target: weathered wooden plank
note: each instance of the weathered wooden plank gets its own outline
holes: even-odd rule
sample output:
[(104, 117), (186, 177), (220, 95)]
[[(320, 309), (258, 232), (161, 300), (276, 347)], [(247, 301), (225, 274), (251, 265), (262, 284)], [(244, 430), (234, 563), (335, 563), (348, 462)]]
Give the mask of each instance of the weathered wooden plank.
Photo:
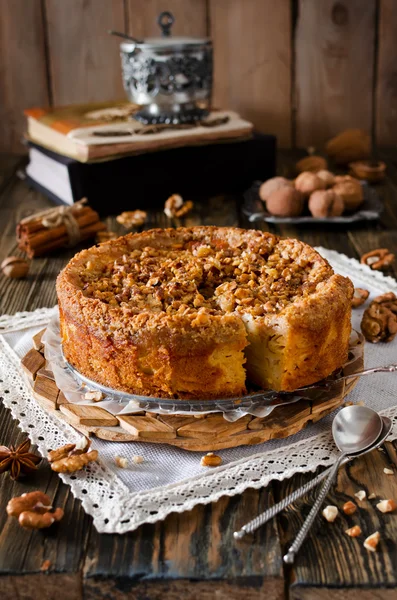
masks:
[(165, 4), (160, 0), (153, 0), (144, 4), (144, 10), (140, 0), (126, 0), (128, 28), (128, 32), (132, 35), (141, 38), (150, 36), (159, 37), (161, 34), (161, 29), (157, 23), (157, 19), (160, 13), (165, 10), (169, 11), (173, 14), (175, 21), (172, 27), (172, 35), (185, 36), (203, 37), (207, 36), (207, 11), (206, 0), (170, 0)]
[(237, 110), (242, 116), (252, 121), (259, 132), (275, 134), (281, 147), (289, 146), (291, 141), (291, 66), (292, 62), (291, 35), (291, 3), (287, 0), (272, 1), (268, 0), (210, 0), (210, 13), (211, 35), (214, 45), (214, 105)]
[[(382, 587), (382, 593), (386, 594), (386, 588), (392, 588), (389, 595), (383, 596), (391, 599), (396, 592), (397, 580), (394, 565), (393, 550), (397, 524), (394, 514), (382, 514), (375, 506), (382, 499), (393, 497), (397, 491), (395, 477), (389, 477), (383, 473), (383, 467), (394, 463), (395, 454), (388, 455), (377, 450), (369, 454), (358, 459), (339, 471), (337, 484), (325, 500), (324, 505), (332, 504), (341, 509), (344, 503), (351, 500), (358, 506), (357, 512), (350, 516), (345, 515), (341, 510), (335, 522), (329, 523), (320, 515), (297, 556), (291, 575), (290, 597), (296, 600), (307, 600), (315, 598), (325, 598), (335, 600), (345, 596), (349, 588), (355, 588), (355, 595), (346, 595), (347, 598), (377, 598), (376, 589)], [(317, 492), (314, 490), (283, 512), (279, 520), (282, 544), (287, 548), (294, 538), (312, 506)], [(295, 477), (277, 486), (276, 498), (283, 497), (292, 491), (299, 484), (303, 484), (311, 475)], [(378, 530), (382, 536), (377, 552), (371, 553), (363, 547), (364, 538)], [(360, 525), (363, 534), (357, 538), (351, 538), (345, 534), (345, 530), (354, 525)], [(372, 493), (376, 493), (376, 499), (359, 501), (353, 494), (362, 489), (366, 491), (367, 497)], [(364, 588), (370, 588), (366, 594)], [(386, 447), (392, 447), (389, 442)]]
[(358, 127), (370, 131), (372, 120), (372, 99), (375, 23), (375, 0), (339, 2), (332, 0), (300, 0), (295, 43), (296, 66), (295, 73), (295, 88), (297, 100), (296, 126), (297, 130), (296, 142), (298, 146), (320, 146), (335, 134), (349, 127)]
[(50, 68), (53, 104), (60, 105), (125, 98), (122, 86), (119, 46), (117, 40), (106, 32), (110, 29), (124, 31), (124, 11), (123, 0), (71, 0), (65, 3), (57, 0), (45, 0), (50, 61)]
[[(2, 600), (11, 600), (19, 596), (31, 600), (37, 597), (50, 600), (56, 597), (55, 589), (65, 586), (65, 592), (61, 595), (67, 600), (79, 600), (82, 596), (81, 573), (84, 551), (92, 520), (82, 510), (80, 501), (74, 499), (68, 486), (62, 484), (58, 476), (46, 465), (41, 465), (37, 472), (13, 483), (8, 473), (0, 475), (0, 583)], [(16, 519), (7, 516), (5, 509), (10, 497), (39, 489), (49, 495), (54, 505), (64, 508), (65, 512), (64, 519), (52, 529), (44, 532), (23, 530), (18, 524)], [(0, 442), (8, 446), (12, 444), (19, 445), (27, 436), (19, 430), (17, 422), (0, 402)], [(46, 560), (51, 561), (48, 571), (45, 575), (40, 569)]]
[(232, 532), (242, 526), (248, 516), (263, 510), (273, 502), (270, 489), (260, 492), (249, 490), (239, 498), (225, 498), (207, 506), (198, 506), (188, 513), (170, 515), (164, 522), (140, 527), (134, 534), (121, 536), (100, 536), (92, 529), (86, 561), (84, 588), (85, 597), (90, 600), (111, 597), (117, 599), (128, 593), (133, 597), (149, 597), (154, 600), (176, 600), (182, 598), (189, 600), (218, 598), (224, 600), (236, 600), (247, 594), (255, 600), (266, 596), (269, 600), (284, 599), (283, 576), (276, 524), (272, 522), (263, 527), (255, 538), (235, 543)]
[(0, 79), (1, 83), (0, 90), (0, 150), (18, 153), (25, 152), (21, 140), (25, 127), (25, 119), (22, 109), (37, 105), (49, 105), (49, 96), (46, 69), (42, 5), (41, 1), (12, 0), (0, 0)]
[(392, 0), (380, 0), (379, 7), (378, 54), (376, 91), (376, 137), (378, 146), (395, 146), (397, 135), (397, 50), (395, 42), (395, 35), (397, 27), (397, 14), (395, 2)]

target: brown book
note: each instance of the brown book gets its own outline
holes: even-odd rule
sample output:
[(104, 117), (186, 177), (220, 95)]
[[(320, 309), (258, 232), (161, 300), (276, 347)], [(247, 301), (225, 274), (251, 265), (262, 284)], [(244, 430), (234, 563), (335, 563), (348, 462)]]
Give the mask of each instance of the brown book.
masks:
[(157, 150), (212, 143), (224, 140), (247, 139), (252, 135), (252, 124), (240, 118), (236, 113), (229, 111), (213, 111), (206, 120), (210, 122), (219, 119), (220, 123), (210, 127), (198, 125), (176, 127), (157, 130), (134, 119), (133, 116), (139, 106), (124, 102), (107, 103), (78, 105), (58, 108), (32, 108), (24, 111), (27, 118), (27, 138), (32, 141), (60, 154), (68, 156), (82, 162), (89, 162), (99, 160), (107, 160), (129, 154), (138, 154)]

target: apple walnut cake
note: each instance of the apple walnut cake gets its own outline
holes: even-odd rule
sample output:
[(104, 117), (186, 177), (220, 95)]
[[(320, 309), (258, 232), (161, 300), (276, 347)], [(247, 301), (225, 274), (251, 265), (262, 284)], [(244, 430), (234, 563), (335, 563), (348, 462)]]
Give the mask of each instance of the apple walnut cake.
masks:
[(245, 394), (247, 380), (265, 389), (290, 390), (316, 382), (340, 367), (347, 359), (353, 287), (350, 280), (334, 273), (330, 265), (310, 246), (293, 239), (283, 239), (261, 231), (211, 227), (156, 229), (111, 240), (77, 254), (60, 274), (57, 281), (63, 351), (67, 360), (84, 375), (104, 385), (135, 394), (176, 398), (207, 398), (226, 397)]

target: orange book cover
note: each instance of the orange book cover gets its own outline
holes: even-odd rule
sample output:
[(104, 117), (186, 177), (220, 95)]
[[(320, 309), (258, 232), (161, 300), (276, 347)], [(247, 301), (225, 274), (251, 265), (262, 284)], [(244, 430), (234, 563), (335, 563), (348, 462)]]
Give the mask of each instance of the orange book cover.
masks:
[(71, 131), (78, 128), (107, 124), (111, 122), (124, 121), (138, 110), (138, 105), (122, 101), (114, 102), (93, 103), (50, 108), (35, 107), (24, 110), (25, 116), (30, 117), (38, 121), (44, 125), (62, 134), (66, 135)]

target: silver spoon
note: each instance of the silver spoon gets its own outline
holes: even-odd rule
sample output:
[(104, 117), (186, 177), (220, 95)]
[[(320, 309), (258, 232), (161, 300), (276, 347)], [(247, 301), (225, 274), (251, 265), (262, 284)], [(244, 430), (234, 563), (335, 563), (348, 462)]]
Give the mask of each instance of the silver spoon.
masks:
[(143, 42), (143, 40), (139, 40), (128, 34), (125, 34), (125, 33), (112, 30), (108, 30), (108, 34), (123, 38), (124, 39), (128, 40), (135, 43), (136, 44), (142, 44)]
[[(297, 500), (303, 496), (318, 484), (330, 474), (332, 466), (320, 473), (315, 477), (299, 488), (295, 490), (290, 494), (247, 523), (239, 530), (234, 532), (234, 538), (238, 540), (243, 538), (247, 534), (251, 534)], [(381, 417), (383, 424), (381, 434), (374, 444), (358, 454), (351, 454), (340, 464), (343, 464), (356, 457), (367, 453), (382, 445), (389, 435), (392, 428), (392, 421), (387, 417)]]
[(381, 434), (383, 423), (378, 413), (368, 407), (354, 405), (343, 408), (336, 416), (332, 425), (332, 431), (335, 442), (341, 453), (341, 454), (332, 467), (327, 479), (320, 492), (310, 512), (296, 538), (287, 553), (283, 558), (285, 563), (290, 564), (294, 562), (296, 554), (304, 541), (330, 489), (339, 467), (343, 460), (351, 454), (360, 452), (368, 448), (374, 444)]

